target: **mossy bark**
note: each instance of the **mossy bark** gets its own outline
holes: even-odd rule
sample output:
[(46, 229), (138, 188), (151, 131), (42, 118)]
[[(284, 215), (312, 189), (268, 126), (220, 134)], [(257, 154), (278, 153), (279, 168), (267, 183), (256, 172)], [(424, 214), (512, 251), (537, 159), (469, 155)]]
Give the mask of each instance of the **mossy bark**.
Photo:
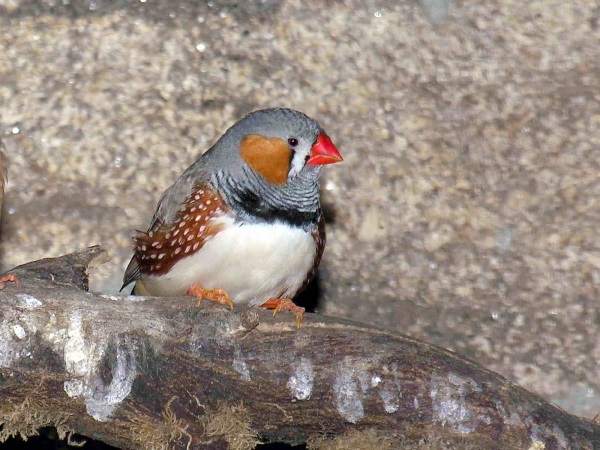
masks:
[(41, 426), (55, 425), (63, 436), (74, 432), (123, 448), (228, 448), (240, 450), (253, 448), (257, 442), (309, 443), (310, 448), (343, 448), (363, 439), (383, 448), (450, 448), (456, 443), (461, 448), (524, 448), (544, 444), (546, 449), (600, 447), (600, 427), (589, 420), (575, 417), (461, 356), (411, 338), (320, 315), (307, 314), (300, 330), (291, 317), (254, 309), (236, 308), (233, 312), (213, 304), (197, 308), (192, 298), (158, 298), (89, 294), (87, 271), (106, 257), (98, 246), (62, 257), (33, 262), (10, 271), (19, 278), (20, 285), (8, 284), (0, 293), (0, 440), (14, 434), (31, 435)]

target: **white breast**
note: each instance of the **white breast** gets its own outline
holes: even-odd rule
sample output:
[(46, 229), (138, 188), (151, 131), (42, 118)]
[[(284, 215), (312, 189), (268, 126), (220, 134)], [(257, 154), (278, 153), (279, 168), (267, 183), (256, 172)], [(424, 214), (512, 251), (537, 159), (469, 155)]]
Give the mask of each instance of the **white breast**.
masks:
[(224, 230), (208, 240), (198, 252), (176, 263), (166, 275), (156, 276), (144, 276), (137, 282), (143, 285), (140, 290), (152, 295), (164, 296), (184, 294), (194, 283), (207, 290), (218, 288), (224, 289), (234, 303), (248, 303), (252, 305), (259, 305), (271, 298), (276, 298), (283, 295), (287, 298), (293, 297), (300, 288), (313, 265), (316, 252), (316, 245), (310, 233), (284, 224), (257, 224), (235, 225), (230, 217), (217, 220), (225, 225)]

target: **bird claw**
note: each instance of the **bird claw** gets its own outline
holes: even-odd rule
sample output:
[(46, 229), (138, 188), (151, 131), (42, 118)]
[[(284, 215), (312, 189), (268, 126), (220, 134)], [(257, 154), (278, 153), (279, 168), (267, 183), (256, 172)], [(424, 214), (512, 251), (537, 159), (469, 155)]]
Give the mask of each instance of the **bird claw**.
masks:
[(5, 283), (8, 282), (14, 282), (17, 288), (19, 286), (19, 282), (17, 278), (12, 274), (8, 274), (1, 277), (0, 278), (0, 290), (4, 289), (5, 287)]
[(197, 297), (197, 307), (200, 307), (203, 299), (206, 299), (217, 303), (223, 305), (227, 305), (231, 309), (233, 309), (233, 304), (225, 290), (221, 289), (216, 289), (208, 290), (204, 289), (200, 286), (194, 285), (187, 290), (187, 295), (191, 295)]
[(274, 316), (278, 313), (284, 311), (290, 311), (295, 315), (296, 319), (296, 324), (298, 328), (300, 328), (304, 313), (305, 312), (305, 308), (297, 306), (292, 300), (279, 298), (280, 299), (270, 299), (261, 305), (262, 308), (274, 310), (273, 315)]

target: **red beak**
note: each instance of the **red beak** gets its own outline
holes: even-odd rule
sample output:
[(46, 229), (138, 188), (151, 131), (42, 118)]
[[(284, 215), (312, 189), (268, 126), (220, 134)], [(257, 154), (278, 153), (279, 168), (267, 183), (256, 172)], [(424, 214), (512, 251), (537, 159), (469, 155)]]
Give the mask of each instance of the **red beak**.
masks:
[(308, 165), (323, 165), (341, 162), (343, 159), (341, 155), (330, 139), (325, 133), (319, 134), (315, 143), (312, 147), (312, 150), (309, 158), (306, 163)]

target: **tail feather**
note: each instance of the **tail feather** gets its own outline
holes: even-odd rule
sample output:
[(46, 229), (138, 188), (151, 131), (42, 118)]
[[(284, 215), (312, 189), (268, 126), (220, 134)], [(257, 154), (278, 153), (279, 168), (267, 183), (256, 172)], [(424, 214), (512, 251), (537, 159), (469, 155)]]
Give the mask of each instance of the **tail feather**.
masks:
[(136, 260), (135, 255), (131, 260), (125, 272), (123, 279), (123, 284), (120, 290), (121, 291), (127, 286), (133, 282), (134, 282), (140, 278), (140, 270)]

